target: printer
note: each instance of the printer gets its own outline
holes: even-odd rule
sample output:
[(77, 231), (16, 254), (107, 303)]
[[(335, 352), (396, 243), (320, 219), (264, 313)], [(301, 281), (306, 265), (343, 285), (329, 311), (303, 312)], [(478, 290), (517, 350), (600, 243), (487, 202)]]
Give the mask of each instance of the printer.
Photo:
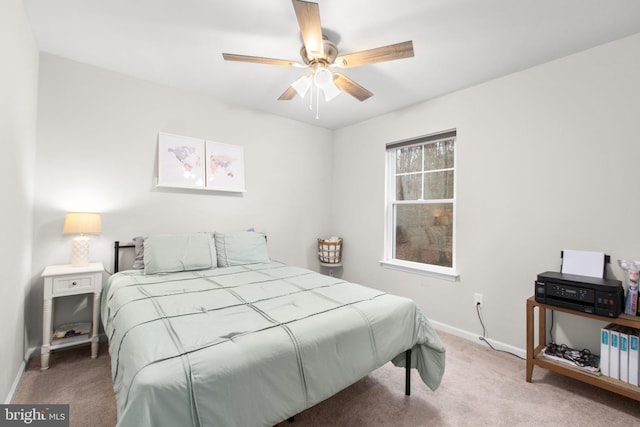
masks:
[(624, 291), (621, 281), (617, 280), (548, 271), (538, 275), (535, 284), (535, 300), (541, 303), (598, 315), (615, 318), (623, 311), (624, 303)]

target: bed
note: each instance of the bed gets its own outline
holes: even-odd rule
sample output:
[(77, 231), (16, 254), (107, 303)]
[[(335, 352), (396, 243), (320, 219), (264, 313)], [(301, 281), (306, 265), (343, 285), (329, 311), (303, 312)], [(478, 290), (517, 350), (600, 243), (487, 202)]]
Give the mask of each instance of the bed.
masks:
[(101, 318), (108, 338), (119, 426), (272, 426), (326, 399), (390, 361), (406, 370), (407, 382), (410, 368), (417, 368), (424, 383), (434, 391), (440, 383), (445, 367), (445, 350), (431, 324), (411, 300), (269, 259), (264, 234), (255, 232), (215, 233), (157, 235), (135, 239), (135, 252), (134, 268), (118, 272), (121, 246), (116, 242), (114, 269), (102, 297)]

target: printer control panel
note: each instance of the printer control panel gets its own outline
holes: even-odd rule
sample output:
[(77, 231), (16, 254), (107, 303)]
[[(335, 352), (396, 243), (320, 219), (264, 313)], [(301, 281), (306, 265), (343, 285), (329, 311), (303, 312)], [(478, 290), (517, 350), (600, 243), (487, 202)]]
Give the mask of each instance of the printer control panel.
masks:
[(552, 283), (547, 286), (546, 290), (547, 296), (553, 296), (562, 298), (581, 302), (585, 302), (593, 304), (595, 301), (595, 291), (591, 289), (580, 288), (568, 285), (554, 284)]

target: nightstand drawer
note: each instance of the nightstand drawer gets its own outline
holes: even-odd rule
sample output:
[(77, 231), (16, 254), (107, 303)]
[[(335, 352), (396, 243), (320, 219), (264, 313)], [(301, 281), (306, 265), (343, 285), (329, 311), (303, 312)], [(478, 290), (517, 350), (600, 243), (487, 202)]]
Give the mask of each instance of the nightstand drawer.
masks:
[(92, 291), (94, 287), (93, 285), (93, 281), (91, 276), (81, 276), (83, 277), (68, 278), (70, 277), (53, 278), (53, 295), (88, 292)]

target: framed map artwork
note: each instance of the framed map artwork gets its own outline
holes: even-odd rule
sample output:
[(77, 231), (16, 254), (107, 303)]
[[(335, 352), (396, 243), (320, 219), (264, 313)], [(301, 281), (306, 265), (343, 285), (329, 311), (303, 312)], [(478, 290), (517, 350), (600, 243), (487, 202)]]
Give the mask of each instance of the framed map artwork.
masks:
[(238, 192), (245, 192), (244, 167), (244, 158), (243, 147), (210, 141), (206, 141), (205, 156), (205, 163), (206, 189), (221, 191)]
[(232, 192), (245, 192), (244, 171), (244, 156), (243, 147), (161, 132), (158, 137), (158, 177), (157, 186)]
[(204, 140), (200, 139), (164, 133), (159, 133), (158, 142), (158, 181), (157, 185), (160, 187), (174, 187), (200, 189), (205, 188), (204, 149)]

